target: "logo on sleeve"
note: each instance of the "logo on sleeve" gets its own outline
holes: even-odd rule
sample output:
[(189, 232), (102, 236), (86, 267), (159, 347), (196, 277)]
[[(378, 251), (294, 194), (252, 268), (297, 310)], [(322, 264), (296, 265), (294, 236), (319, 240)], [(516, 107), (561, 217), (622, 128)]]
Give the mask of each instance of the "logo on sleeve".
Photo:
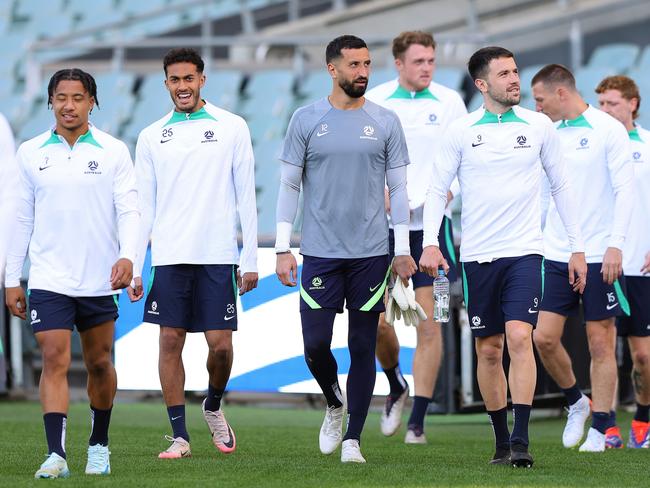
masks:
[(87, 163), (88, 171), (85, 171), (84, 174), (95, 174), (99, 175), (103, 173), (97, 169), (99, 168), (99, 164), (96, 160), (92, 160)]
[(374, 127), (370, 125), (368, 125), (363, 128), (363, 134), (365, 135), (360, 136), (360, 139), (375, 140), (377, 140), (377, 137), (374, 137), (375, 131)]
[(214, 138), (214, 132), (211, 130), (209, 130), (204, 132), (204, 140), (201, 141), (201, 143), (217, 142), (218, 140)]
[(329, 134), (328, 128), (328, 124), (321, 124), (320, 129), (316, 134), (317, 137), (321, 137), (326, 135)]
[(515, 149), (529, 148), (532, 146), (529, 144), (527, 144), (527, 139), (525, 135), (521, 135), (516, 138), (517, 146), (514, 146)]

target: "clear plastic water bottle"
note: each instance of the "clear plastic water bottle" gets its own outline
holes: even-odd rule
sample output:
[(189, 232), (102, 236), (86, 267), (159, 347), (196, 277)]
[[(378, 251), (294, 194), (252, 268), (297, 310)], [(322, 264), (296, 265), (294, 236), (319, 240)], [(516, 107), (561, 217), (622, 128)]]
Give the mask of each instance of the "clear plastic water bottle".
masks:
[(433, 320), (436, 322), (445, 323), (449, 321), (450, 284), (442, 268), (438, 270), (438, 275), (435, 279), (433, 284), (434, 308)]

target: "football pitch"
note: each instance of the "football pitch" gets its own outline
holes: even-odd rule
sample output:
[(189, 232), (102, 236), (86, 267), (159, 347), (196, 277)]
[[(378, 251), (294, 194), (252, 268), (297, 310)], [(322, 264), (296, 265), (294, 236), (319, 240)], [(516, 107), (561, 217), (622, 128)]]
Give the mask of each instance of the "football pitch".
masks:
[[(188, 403), (187, 408), (188, 429), (191, 436), (192, 458), (160, 461), (156, 454), (168, 446), (163, 436), (169, 431), (164, 405), (160, 402), (120, 403), (114, 407), (110, 436), (112, 474), (108, 477), (91, 477), (84, 474), (89, 423), (87, 404), (73, 404), (70, 409), (66, 444), (71, 477), (65, 480), (32, 480), (33, 474), (43, 460), (46, 452), (40, 407), (37, 403), (0, 401), (0, 485), (9, 487), (54, 484), (58, 486), (140, 486), (299, 487), (348, 487), (473, 486), (647, 486), (649, 451), (624, 449), (598, 454), (586, 454), (562, 448), (560, 439), (564, 419), (534, 419), (531, 424), (531, 451), (535, 458), (535, 466), (528, 470), (486, 465), (492, 453), (492, 432), (486, 416), (482, 414), (439, 416), (427, 416), (425, 429), (430, 443), (425, 446), (403, 445), (404, 426), (395, 437), (384, 438), (379, 431), (379, 414), (369, 414), (361, 450), (369, 463), (362, 465), (341, 465), (338, 453), (328, 456), (321, 455), (318, 449), (318, 433), (324, 412), (316, 410), (226, 406), (224, 410), (237, 436), (237, 451), (229, 455), (219, 454), (212, 445), (198, 403)], [(630, 414), (620, 414), (619, 423), (626, 437)]]

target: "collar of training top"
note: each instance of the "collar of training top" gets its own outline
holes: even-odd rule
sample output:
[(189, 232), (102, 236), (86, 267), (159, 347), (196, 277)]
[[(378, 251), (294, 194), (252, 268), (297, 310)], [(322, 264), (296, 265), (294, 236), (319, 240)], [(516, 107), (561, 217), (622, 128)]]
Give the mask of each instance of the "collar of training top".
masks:
[[(100, 148), (103, 148), (95, 139), (92, 133), (92, 125), (89, 124), (89, 130), (84, 134), (79, 137), (75, 143), (75, 145), (81, 143), (91, 144)], [(60, 135), (55, 132), (55, 129), (51, 129), (50, 136), (40, 147), (44, 147), (51, 144), (60, 144), (64, 143), (64, 139)]]
[(429, 99), (439, 101), (439, 99), (432, 93), (428, 87), (422, 90), (417, 92), (413, 92), (409, 91), (403, 87), (398, 83), (396, 90), (386, 99)]
[[(584, 127), (592, 129), (594, 128), (590, 125), (584, 115), (585, 111), (576, 118), (571, 120), (562, 120), (558, 126), (558, 130), (559, 129), (570, 127)], [(589, 110), (589, 106), (588, 108), (587, 110)]]
[(484, 115), (476, 122), (472, 125), (475, 126), (485, 124), (512, 123), (518, 122), (524, 124), (529, 125), (528, 122), (518, 117), (511, 107), (509, 110), (501, 114), (495, 114), (490, 112), (486, 109), (484, 109)]
[(191, 113), (174, 111), (173, 110), (171, 118), (166, 122), (165, 126), (173, 124), (180, 122), (192, 120), (209, 119), (217, 121), (217, 119), (207, 112), (205, 104), (201, 109), (195, 112), (189, 112)]
[(640, 142), (644, 142), (640, 136), (638, 132), (638, 129), (635, 127), (634, 129), (628, 132), (630, 140)]

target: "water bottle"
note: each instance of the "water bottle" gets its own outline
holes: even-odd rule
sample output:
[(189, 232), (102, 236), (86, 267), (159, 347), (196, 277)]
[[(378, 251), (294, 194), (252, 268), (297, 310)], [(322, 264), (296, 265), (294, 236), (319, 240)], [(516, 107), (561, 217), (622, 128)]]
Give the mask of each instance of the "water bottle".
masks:
[(438, 274), (433, 283), (434, 309), (433, 320), (436, 322), (445, 323), (449, 321), (449, 310), (450, 288), (449, 280), (446, 277), (443, 269), (439, 269)]

